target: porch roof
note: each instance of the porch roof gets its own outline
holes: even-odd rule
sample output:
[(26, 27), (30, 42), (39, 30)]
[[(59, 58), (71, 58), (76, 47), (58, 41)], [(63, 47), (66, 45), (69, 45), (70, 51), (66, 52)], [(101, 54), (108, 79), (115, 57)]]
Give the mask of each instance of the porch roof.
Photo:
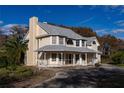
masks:
[(61, 45), (48, 45), (43, 47), (42, 47), (36, 50), (35, 52), (49, 52), (47, 51), (52, 52), (60, 52), (58, 51), (63, 52), (74, 52), (87, 53), (102, 53), (99, 51), (97, 51), (90, 49), (82, 47), (69, 47)]

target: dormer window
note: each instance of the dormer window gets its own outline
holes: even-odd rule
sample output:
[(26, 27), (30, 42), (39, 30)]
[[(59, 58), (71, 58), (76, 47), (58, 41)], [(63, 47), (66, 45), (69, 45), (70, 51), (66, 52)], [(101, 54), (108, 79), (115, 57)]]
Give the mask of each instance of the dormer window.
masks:
[(76, 46), (77, 46), (81, 45), (79, 44), (79, 40), (76, 40)]
[(63, 44), (63, 37), (59, 37), (59, 44)]
[(71, 39), (67, 39), (67, 44), (69, 45), (73, 45), (73, 41)]
[(93, 44), (96, 44), (95, 40), (94, 42), (93, 40)]
[(56, 36), (52, 36), (52, 44), (56, 44)]

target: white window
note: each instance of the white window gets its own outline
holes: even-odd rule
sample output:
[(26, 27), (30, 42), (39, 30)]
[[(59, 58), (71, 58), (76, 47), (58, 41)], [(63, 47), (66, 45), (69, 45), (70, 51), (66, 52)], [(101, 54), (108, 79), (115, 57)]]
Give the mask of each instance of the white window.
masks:
[(56, 36), (52, 36), (52, 44), (56, 44)]
[(53, 53), (52, 56), (52, 61), (56, 61), (57, 54), (55, 53)]
[(79, 40), (76, 40), (76, 46), (77, 46), (81, 45), (79, 44)]
[(59, 44), (63, 44), (63, 37), (59, 37)]

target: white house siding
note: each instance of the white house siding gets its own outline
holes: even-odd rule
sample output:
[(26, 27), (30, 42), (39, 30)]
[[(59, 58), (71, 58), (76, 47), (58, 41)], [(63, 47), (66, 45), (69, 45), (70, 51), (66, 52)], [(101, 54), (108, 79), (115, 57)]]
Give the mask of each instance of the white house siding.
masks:
[(47, 45), (50, 45), (50, 37), (46, 37), (38, 39), (39, 41), (39, 48)]
[(98, 46), (92, 44), (91, 46), (87, 46), (87, 48), (92, 49), (97, 51), (98, 50)]
[(47, 35), (47, 32), (44, 30), (38, 25), (36, 27), (36, 37), (43, 36), (43, 35)]
[(96, 54), (97, 60), (97, 62), (101, 62), (101, 54)]
[[(92, 49), (97, 51), (98, 50), (98, 46), (94, 45), (90, 46), (87, 46), (87, 48)], [(101, 55), (97, 53), (96, 54), (96, 62), (101, 62)]]
[[(99, 46), (101, 45), (97, 42), (99, 41), (95, 39), (94, 42), (95, 40), (96, 44), (93, 44), (92, 41), (90, 46), (87, 46), (87, 48), (92, 49), (98, 51), (98, 46)], [(96, 53), (96, 62), (101, 62), (101, 54)]]
[(88, 65), (92, 65), (93, 63), (93, 59), (95, 55), (96, 54), (90, 53), (89, 52), (87, 56), (88, 60), (87, 58), (87, 63)]

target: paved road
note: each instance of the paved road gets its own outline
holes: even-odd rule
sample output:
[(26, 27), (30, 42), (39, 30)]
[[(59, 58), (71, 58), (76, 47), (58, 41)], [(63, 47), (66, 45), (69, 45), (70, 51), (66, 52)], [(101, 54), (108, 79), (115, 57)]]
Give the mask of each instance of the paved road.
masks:
[(82, 67), (78, 69), (77, 68), (75, 69), (64, 70), (60, 72), (56, 73), (56, 76), (48, 80), (41, 84), (35, 85), (35, 87), (40, 88), (40, 87), (47, 88), (87, 88), (91, 87), (96, 88), (112, 88), (119, 87), (123, 88), (124, 86), (124, 69), (121, 69), (121, 68), (109, 65), (102, 65), (102, 66), (98, 68), (92, 67)]

